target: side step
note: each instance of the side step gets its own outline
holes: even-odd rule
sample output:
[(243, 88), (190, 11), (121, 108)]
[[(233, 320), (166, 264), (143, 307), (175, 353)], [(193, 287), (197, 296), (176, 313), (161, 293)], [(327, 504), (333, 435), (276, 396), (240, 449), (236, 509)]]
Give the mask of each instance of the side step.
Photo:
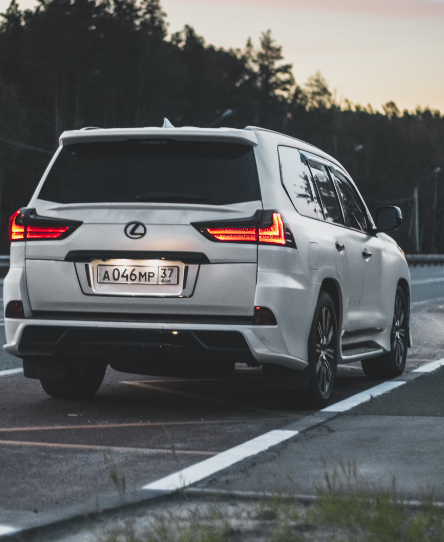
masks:
[(377, 347), (364, 346), (360, 347), (356, 347), (348, 349), (343, 351), (339, 362), (341, 364), (345, 364), (363, 360), (380, 356), (385, 352), (383, 348)]

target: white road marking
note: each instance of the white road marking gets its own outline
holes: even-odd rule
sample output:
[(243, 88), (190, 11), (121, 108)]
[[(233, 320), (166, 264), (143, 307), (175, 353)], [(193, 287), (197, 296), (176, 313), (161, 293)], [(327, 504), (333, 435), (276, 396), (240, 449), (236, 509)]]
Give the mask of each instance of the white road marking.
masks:
[(260, 436), (203, 461), (145, 486), (141, 489), (172, 490), (176, 490), (197, 482), (230, 466), (242, 460), (255, 455), (291, 438), (298, 434), (298, 431), (280, 430), (274, 430)]
[(420, 367), (412, 371), (412, 372), (419, 373), (427, 373), (432, 372), (438, 369), (443, 366), (444, 366), (444, 359), (440, 359), (427, 364)]
[(11, 534), (19, 530), (13, 527), (4, 525), (0, 525), (0, 536)]
[(444, 302), (444, 298), (435, 298), (437, 297), (421, 301), (416, 301), (411, 303), (411, 307), (422, 306), (422, 305), (433, 304), (438, 304)]
[[(281, 430), (273, 430), (262, 435), (201, 462), (156, 481), (142, 487), (142, 489), (171, 490), (182, 489), (241, 461), (264, 451), (299, 434), (299, 431)], [(324, 409), (320, 412), (332, 412), (341, 413), (405, 384), (405, 380), (385, 382)]]
[(406, 383), (405, 381), (388, 381), (390, 382), (385, 382), (367, 390), (359, 393), (355, 395), (321, 410), (321, 412), (344, 412), (370, 400), (371, 398), (379, 396), (388, 392)]
[(12, 369), (0, 371), (0, 377), (3, 376), (20, 373), (24, 372), (22, 368), (18, 368), (16, 369)]
[(444, 277), (440, 277), (442, 278), (432, 278), (428, 279), (416, 280), (411, 281), (410, 285), (419, 285), (435, 283), (440, 282), (444, 282)]

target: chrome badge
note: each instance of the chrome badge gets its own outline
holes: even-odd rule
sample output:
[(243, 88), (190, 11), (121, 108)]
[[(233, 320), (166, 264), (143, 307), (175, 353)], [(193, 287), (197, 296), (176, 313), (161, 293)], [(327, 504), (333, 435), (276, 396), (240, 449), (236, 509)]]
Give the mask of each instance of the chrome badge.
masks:
[(139, 239), (145, 236), (147, 231), (146, 227), (143, 223), (139, 222), (129, 222), (125, 227), (124, 231), (126, 236), (131, 239)]

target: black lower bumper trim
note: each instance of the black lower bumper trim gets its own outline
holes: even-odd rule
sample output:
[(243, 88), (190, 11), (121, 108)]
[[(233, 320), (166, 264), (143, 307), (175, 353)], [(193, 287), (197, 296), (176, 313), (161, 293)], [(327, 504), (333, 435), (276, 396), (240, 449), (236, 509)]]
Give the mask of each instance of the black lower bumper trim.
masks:
[(41, 326), (29, 325), (24, 329), (18, 346), (19, 354), (24, 357), (35, 356), (55, 356), (118, 357), (136, 354), (143, 354), (155, 350), (183, 352), (202, 354), (211, 352), (224, 354), (250, 354), (250, 350), (242, 334), (236, 331), (209, 331), (195, 330), (173, 331), (167, 330), (145, 329), (103, 328), (57, 326)]

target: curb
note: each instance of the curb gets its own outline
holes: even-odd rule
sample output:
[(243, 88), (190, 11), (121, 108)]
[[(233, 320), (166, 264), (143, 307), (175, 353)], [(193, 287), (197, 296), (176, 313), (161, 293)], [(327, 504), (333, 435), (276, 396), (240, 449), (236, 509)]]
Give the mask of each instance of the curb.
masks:
[[(35, 521), (24, 521), (21, 525), (19, 521), (14, 525), (0, 525), (0, 539), (5, 541), (16, 540), (22, 542), (26, 536), (30, 536), (43, 533), (47, 530), (58, 528), (106, 517), (107, 515), (127, 508), (136, 507), (139, 505), (153, 501), (159, 502), (173, 494), (171, 491), (151, 490), (137, 490), (130, 493), (117, 496), (105, 497), (101, 500), (93, 499), (88, 500), (80, 505), (76, 505), (49, 512), (44, 512), (37, 514)], [(21, 511), (17, 511), (17, 516), (21, 515)]]
[[(276, 498), (276, 493), (268, 492), (243, 491), (233, 490), (226, 490), (203, 488), (188, 488), (183, 492), (191, 497), (203, 498), (207, 497), (220, 497), (238, 499), (251, 500), (253, 499), (259, 501), (263, 500), (267, 501)], [(309, 505), (318, 502), (322, 498), (318, 495), (296, 494), (278, 494), (279, 499), (289, 502), (296, 502)], [(415, 500), (397, 500), (393, 499), (393, 503), (399, 506), (415, 510), (427, 509), (430, 504)], [(444, 511), (444, 502), (433, 502), (433, 506)], [(370, 496), (369, 502), (372, 500)]]

